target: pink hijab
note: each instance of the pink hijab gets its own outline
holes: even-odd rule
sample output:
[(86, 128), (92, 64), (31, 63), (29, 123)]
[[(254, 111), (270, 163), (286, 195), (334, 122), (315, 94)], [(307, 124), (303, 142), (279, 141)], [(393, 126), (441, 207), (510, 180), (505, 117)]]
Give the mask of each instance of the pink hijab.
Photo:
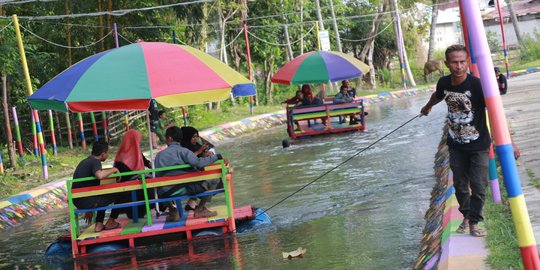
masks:
[(144, 162), (142, 158), (142, 153), (140, 149), (140, 143), (142, 136), (140, 132), (135, 130), (128, 130), (125, 134), (118, 150), (114, 162), (122, 162), (132, 170), (135, 171), (144, 169)]

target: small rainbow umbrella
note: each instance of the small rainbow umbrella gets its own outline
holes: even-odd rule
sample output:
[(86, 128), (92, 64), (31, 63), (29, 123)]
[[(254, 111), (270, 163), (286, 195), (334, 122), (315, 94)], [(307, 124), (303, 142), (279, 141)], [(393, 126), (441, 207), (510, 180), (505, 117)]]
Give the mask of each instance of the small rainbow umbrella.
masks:
[(284, 65), (271, 79), (272, 82), (280, 84), (296, 85), (303, 84), (323, 83), (332, 82), (358, 77), (366, 73), (371, 69), (364, 63), (352, 56), (343, 53), (330, 51), (312, 51), (299, 56)]
[(113, 49), (88, 57), (67, 69), (45, 84), (28, 98), (31, 108), (39, 110), (51, 110), (80, 112), (103, 111), (147, 110), (151, 99), (155, 99), (159, 103), (166, 107), (182, 106), (220, 101), (230, 97), (231, 91), (238, 96), (247, 96), (256, 94), (252, 83), (240, 74), (218, 60), (203, 52), (188, 46), (156, 42), (141, 42)]

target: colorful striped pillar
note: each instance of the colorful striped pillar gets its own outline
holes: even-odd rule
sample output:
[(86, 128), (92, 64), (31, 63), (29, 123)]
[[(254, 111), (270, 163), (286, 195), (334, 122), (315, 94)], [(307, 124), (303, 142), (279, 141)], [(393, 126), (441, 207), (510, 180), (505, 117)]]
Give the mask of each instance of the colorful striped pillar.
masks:
[(34, 156), (37, 157), (39, 156), (39, 148), (37, 136), (37, 132), (35, 120), (33, 112), (31, 110), (32, 127), (31, 125), (32, 130), (33, 142), (33, 146)]
[(467, 18), (468, 26), (471, 32), (476, 34), (471, 36), (473, 47), (475, 50), (479, 68), (483, 90), (490, 117), (491, 125), (495, 139), (496, 145), (496, 149), (500, 162), (506, 187), (521, 254), (525, 269), (540, 269), (540, 260), (536, 244), (526, 205), (514, 156), (511, 138), (507, 126), (507, 121), (498, 88), (497, 82), (493, 72), (494, 69), (483, 23), (477, 1), (475, 0), (463, 1), (461, 8)]
[(2, 155), (0, 150), (0, 173), (4, 174), (2, 173), (4, 173), (4, 169)]
[(42, 165), (43, 177), (48, 180), (48, 173), (47, 160), (46, 158), (47, 154), (43, 137), (43, 133), (42, 126), (40, 120), (39, 115), (37, 110), (32, 110), (32, 114), (33, 113), (36, 126), (37, 136), (41, 157)]
[(94, 138), (94, 141), (99, 141), (99, 136), (96, 121), (95, 117), (94, 112), (90, 112), (92, 126)]
[(24, 158), (24, 151), (21, 138), (20, 128), (18, 119), (17, 114), (16, 107), (12, 107), (12, 110), (15, 128), (16, 138), (18, 149), (19, 154), (20, 158)]
[(128, 112), (126, 111), (122, 112), (124, 113), (124, 118), (125, 122), (126, 132), (130, 130), (129, 123)]
[(109, 141), (108, 136), (108, 127), (107, 116), (106, 112), (103, 112), (101, 113), (102, 117), (102, 124), (104, 136), (104, 140), (108, 142)]
[(81, 145), (83, 149), (86, 149), (86, 144), (84, 132), (84, 126), (83, 122), (82, 115), (81, 113), (77, 113), (78, 121), (79, 125), (79, 129), (81, 141)]
[[(462, 26), (465, 44), (468, 49), (470, 57), (469, 58), (469, 64), (470, 72), (475, 76), (479, 78), (481, 77), (478, 68), (477, 61), (475, 56), (475, 52), (470, 41), (469, 30), (468, 32), (466, 20), (463, 11), (461, 8), (461, 0), (459, 2)], [(493, 149), (493, 143), (490, 144), (489, 165), (489, 172), (490, 186), (492, 193), (493, 201), (496, 203), (500, 203), (500, 189), (498, 179), (497, 169), (496, 164), (495, 157)], [(488, 123), (488, 128), (491, 135), (492, 133), (489, 124), (489, 115), (486, 111), (486, 115)]]
[(65, 114), (65, 118), (67, 126), (67, 128), (68, 140), (70, 149), (73, 149), (73, 139), (72, 134), (71, 123), (70, 119), (69, 112), (66, 112)]
[(504, 61), (505, 59), (506, 74), (507, 78), (510, 78), (509, 62), (508, 55), (506, 39), (505, 35), (504, 22), (500, 6), (499, 0), (496, 0), (496, 4), (497, 6), (500, 23), (501, 29), (501, 33), (503, 45)]
[(50, 129), (51, 139), (53, 146), (53, 154), (56, 155), (57, 153), (57, 146), (55, 134), (54, 123), (53, 117), (52, 110), (48, 110), (49, 121)]

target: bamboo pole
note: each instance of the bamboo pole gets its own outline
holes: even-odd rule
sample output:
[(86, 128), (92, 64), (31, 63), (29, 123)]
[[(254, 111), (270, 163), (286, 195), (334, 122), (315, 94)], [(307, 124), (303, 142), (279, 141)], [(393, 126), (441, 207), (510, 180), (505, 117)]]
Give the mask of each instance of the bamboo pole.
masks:
[[(17, 38), (19, 48), (20, 52), (22, 65), (25, 78), (28, 95), (29, 97), (33, 92), (28, 67), (25, 54), (22, 38), (20, 31), (17, 15), (14, 14), (12, 17)], [(42, 171), (44, 179), (48, 179), (48, 171), (45, 147), (43, 137), (41, 126), (39, 119), (39, 115), (36, 110), (33, 110), (34, 122), (36, 127), (37, 137), (38, 141), (40, 145), (42, 166)]]

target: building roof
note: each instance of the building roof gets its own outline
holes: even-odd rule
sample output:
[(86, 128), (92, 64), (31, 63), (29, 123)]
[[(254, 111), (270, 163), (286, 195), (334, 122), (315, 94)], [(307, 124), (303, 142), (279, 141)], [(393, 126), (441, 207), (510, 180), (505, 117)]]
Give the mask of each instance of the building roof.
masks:
[[(513, 2), (512, 5), (514, 12), (518, 17), (540, 13), (540, 0), (524, 0), (517, 2)], [(493, 19), (498, 20), (499, 15), (497, 9), (495, 9), (483, 15), (483, 20), (491, 20)], [(501, 11), (503, 18), (509, 17), (510, 15), (507, 6), (501, 6)], [(502, 2), (504, 1), (499, 1)]]

